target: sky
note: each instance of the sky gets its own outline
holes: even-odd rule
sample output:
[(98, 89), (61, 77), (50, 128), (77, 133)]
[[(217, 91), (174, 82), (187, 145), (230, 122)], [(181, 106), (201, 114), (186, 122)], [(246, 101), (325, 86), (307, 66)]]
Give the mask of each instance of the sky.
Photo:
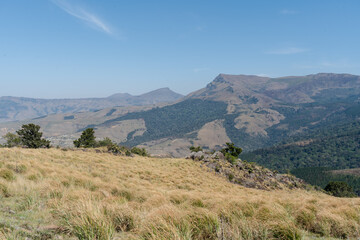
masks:
[(15, 96), (41, 98), (71, 98), (104, 97), (117, 93), (128, 93), (136, 95), (167, 86), (174, 91), (185, 94), (204, 87), (220, 73), (233, 74), (248, 74), (274, 77), (294, 75), (303, 75), (325, 72), (360, 74), (360, 13), (360, 0), (271, 0), (151, 0), (14, 0), (0, 0), (0, 96)]

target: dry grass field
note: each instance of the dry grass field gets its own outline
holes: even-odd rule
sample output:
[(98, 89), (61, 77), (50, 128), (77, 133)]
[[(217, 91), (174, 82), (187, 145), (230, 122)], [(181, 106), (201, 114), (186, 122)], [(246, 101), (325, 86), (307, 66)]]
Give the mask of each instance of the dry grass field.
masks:
[(225, 179), (208, 172), (195, 161), (183, 159), (165, 159), (116, 156), (112, 154), (54, 149), (31, 150), (27, 149), (5, 149), (0, 149), (0, 239), (180, 239), (321, 239), (344, 238), (357, 239), (360, 235), (360, 198), (346, 199), (333, 197), (314, 191), (296, 190), (266, 191), (249, 189), (230, 183)]

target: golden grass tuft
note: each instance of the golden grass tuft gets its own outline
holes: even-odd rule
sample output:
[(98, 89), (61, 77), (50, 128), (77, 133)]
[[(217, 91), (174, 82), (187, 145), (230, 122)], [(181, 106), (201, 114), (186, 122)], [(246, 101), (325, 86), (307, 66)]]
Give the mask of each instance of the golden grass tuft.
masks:
[(300, 190), (287, 190), (265, 191), (245, 188), (227, 181), (200, 167), (199, 163), (184, 159), (162, 159), (138, 157), (132, 158), (103, 153), (75, 151), (63, 151), (56, 149), (0, 149), (0, 232), (0, 239), (49, 239), (62, 236), (63, 239), (188, 239), (273, 239), (342, 238), (354, 239), (360, 237), (360, 200), (356, 198), (335, 198), (319, 192)]

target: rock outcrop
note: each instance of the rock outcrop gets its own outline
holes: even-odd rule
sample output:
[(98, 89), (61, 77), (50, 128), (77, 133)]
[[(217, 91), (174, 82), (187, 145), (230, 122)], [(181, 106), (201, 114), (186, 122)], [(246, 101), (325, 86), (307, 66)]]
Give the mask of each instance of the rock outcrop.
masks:
[(216, 174), (227, 178), (230, 182), (241, 185), (245, 187), (266, 190), (284, 189), (305, 188), (306, 186), (304, 181), (288, 174), (281, 174), (276, 171), (273, 171), (253, 163), (239, 159), (233, 164), (225, 158), (221, 152), (209, 153), (200, 151), (198, 152), (193, 152), (186, 158), (201, 162), (201, 167), (206, 167), (209, 171), (213, 171)]

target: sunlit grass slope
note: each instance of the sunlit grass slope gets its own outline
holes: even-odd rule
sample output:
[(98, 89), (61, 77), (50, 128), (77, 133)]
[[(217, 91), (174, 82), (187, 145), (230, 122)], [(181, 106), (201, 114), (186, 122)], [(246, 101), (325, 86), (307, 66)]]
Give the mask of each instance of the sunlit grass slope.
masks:
[(360, 236), (360, 200), (335, 198), (318, 192), (308, 192), (304, 190), (280, 191), (266, 191), (249, 189), (230, 183), (225, 179), (208, 172), (195, 161), (182, 159), (165, 159), (117, 156), (105, 153), (74, 151), (64, 151), (56, 149), (30, 150), (22, 149), (0, 149), (0, 239), (94, 239), (312, 239), (316, 237), (329, 238), (355, 238)]

